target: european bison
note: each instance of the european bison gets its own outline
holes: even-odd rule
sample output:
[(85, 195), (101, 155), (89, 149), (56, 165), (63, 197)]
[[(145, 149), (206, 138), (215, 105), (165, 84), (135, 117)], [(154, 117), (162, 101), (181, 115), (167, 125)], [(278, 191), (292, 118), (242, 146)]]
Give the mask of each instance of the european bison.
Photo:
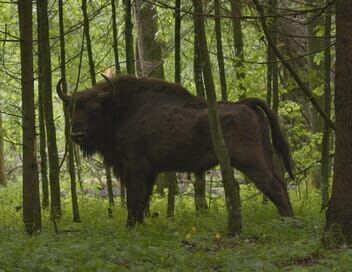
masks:
[[(99, 83), (88, 89), (70, 96), (63, 93), (61, 89), (61, 79), (57, 85), (57, 94), (71, 109), (72, 125), (71, 137), (73, 141), (78, 144), (85, 155), (101, 154), (106, 165), (113, 168), (116, 175), (120, 177), (127, 187), (128, 226), (133, 226), (137, 222), (143, 222), (145, 206), (152, 192), (153, 184), (158, 173), (168, 171), (191, 172), (199, 174), (218, 164), (211, 140), (209, 128), (207, 104), (203, 99), (195, 96), (179, 85), (156, 79), (127, 76), (118, 76)], [(255, 98), (248, 98), (236, 103), (228, 102), (219, 102), (217, 108), (225, 140), (229, 151), (232, 166), (240, 170), (253, 180), (256, 185), (276, 206), (281, 216), (292, 216), (293, 214), (285, 183), (275, 172), (273, 162), (273, 147), (282, 158), (288, 172), (292, 177), (292, 172), (288, 145), (282, 135), (277, 118), (262, 100)], [(270, 140), (270, 130), (273, 143)]]

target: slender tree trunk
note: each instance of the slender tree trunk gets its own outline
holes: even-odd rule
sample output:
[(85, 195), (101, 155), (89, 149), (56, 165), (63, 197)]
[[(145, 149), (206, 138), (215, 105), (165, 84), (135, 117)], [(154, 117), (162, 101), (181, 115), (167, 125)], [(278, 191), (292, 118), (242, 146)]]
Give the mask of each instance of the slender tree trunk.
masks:
[(18, 6), (20, 33), (21, 43), (20, 42), (21, 56), (21, 77), (22, 99), (22, 111), (23, 163), (23, 219), (26, 231), (29, 234), (34, 234), (41, 230), (41, 217), (40, 200), (38, 176), (35, 147), (36, 143), (35, 130), (35, 117), (34, 96), (33, 57), (32, 44), (33, 40), (32, 31), (32, 16), (33, 4), (31, 0), (21, 0), (17, 2)]
[[(41, 176), (42, 198), (42, 207), (45, 209), (49, 207), (49, 188), (48, 171), (46, 145), (46, 132), (45, 128), (44, 105), (44, 100), (43, 102), (44, 91), (43, 87), (42, 80), (39, 80), (38, 87), (38, 108), (39, 114), (38, 121), (39, 119), (40, 152), (40, 166)], [(42, 66), (40, 63), (40, 58), (38, 58), (38, 72), (40, 76), (42, 73)], [(40, 56), (40, 51), (39, 54)]]
[(48, 1), (44, 0), (42, 1), (37, 1), (37, 7), (39, 27), (38, 29), (40, 32), (38, 46), (39, 46), (41, 70), (42, 74), (39, 76), (42, 83), (43, 92), (44, 112), (47, 137), (47, 141), (49, 164), (49, 178), (50, 184), (51, 206), (51, 217), (56, 218), (61, 216), (61, 199), (60, 192), (59, 169), (59, 165), (58, 152), (56, 140), (56, 131), (53, 114), (52, 93), (51, 70), (51, 57), (49, 39), (49, 26), (47, 9)]
[[(323, 16), (321, 16), (320, 11), (315, 11), (307, 14), (307, 20), (309, 23), (307, 26), (308, 39), (307, 40), (308, 48), (308, 52), (312, 52), (322, 50), (324, 45), (324, 40), (317, 37), (318, 28), (324, 25), (323, 20)], [(309, 81), (309, 88), (313, 93), (315, 89), (323, 87), (324, 79), (324, 62), (316, 63), (314, 60), (315, 55), (310, 55), (308, 58), (309, 70), (312, 80)], [(312, 132), (317, 133), (323, 133), (323, 119), (319, 115), (317, 111), (311, 106), (309, 108), (309, 119), (311, 124)], [(316, 165), (310, 172), (312, 182), (317, 188), (321, 188), (321, 182), (322, 176), (321, 165)], [(324, 95), (318, 95), (314, 93), (315, 98), (318, 102), (321, 107), (324, 108), (323, 103)], [(310, 0), (306, 0), (308, 5), (314, 5), (317, 1)], [(318, 150), (322, 150), (321, 144), (317, 142), (316, 147)], [(319, 2), (322, 4), (322, 1)]]
[(335, 3), (336, 7), (336, 59), (335, 82), (335, 96), (334, 100), (335, 106), (336, 128), (335, 158), (334, 165), (334, 179), (331, 198), (329, 204), (326, 216), (326, 224), (325, 229), (332, 232), (339, 243), (347, 242), (352, 244), (352, 151), (352, 139), (351, 135), (352, 131), (352, 38), (350, 31), (352, 28), (352, 1), (337, 0)]
[(240, 98), (246, 97), (246, 89), (243, 81), (245, 77), (245, 73), (243, 68), (244, 54), (243, 41), (241, 21), (240, 16), (241, 18), (241, 10), (242, 6), (240, 0), (230, 0), (233, 30), (233, 34), (234, 46), (236, 60), (235, 65), (237, 84), (238, 88), (240, 92)]
[(208, 209), (208, 205), (207, 204), (205, 195), (206, 189), (206, 184), (205, 175), (204, 173), (200, 175), (199, 174), (195, 174), (195, 207), (196, 211), (199, 211)]
[(217, 56), (219, 71), (221, 90), (221, 99), (224, 101), (228, 100), (227, 99), (227, 86), (226, 82), (225, 69), (223, 52), (222, 41), (221, 21), (220, 14), (221, 16), (220, 9), (220, 1), (218, 0), (214, 0), (215, 20), (215, 30), (216, 36), (217, 52)]
[(132, 35), (133, 26), (131, 16), (132, 7), (131, 0), (123, 0), (123, 2), (125, 9), (124, 19), (125, 23), (125, 43), (126, 57), (127, 73), (131, 75), (135, 75), (135, 64), (133, 46), (134, 48), (133, 41), (133, 33)]
[(84, 30), (86, 41), (86, 46), (89, 64), (89, 69), (92, 85), (95, 85), (96, 83), (95, 67), (92, 50), (90, 34), (90, 27), (88, 14), (87, 9), (87, 0), (82, 0), (82, 9), (84, 21)]
[(175, 34), (175, 74), (174, 78), (176, 83), (181, 83), (181, 16), (180, 12), (181, 6), (181, 0), (176, 0), (175, 3), (175, 14), (174, 12), (175, 20), (175, 28), (174, 26)]
[[(197, 96), (205, 98), (205, 94), (203, 76), (202, 71), (201, 58), (201, 54), (200, 49), (198, 45), (200, 40), (198, 34), (196, 30), (194, 30), (194, 63), (193, 70)], [(197, 211), (207, 209), (207, 205), (205, 193), (206, 188), (206, 184), (205, 175), (201, 175), (197, 174), (199, 175), (195, 175), (194, 188), (194, 196), (195, 210)]]
[[(70, 135), (70, 122), (69, 113), (67, 107), (64, 107), (65, 125), (65, 134), (66, 146), (68, 153), (68, 167), (70, 178), (71, 194), (72, 206), (73, 222), (81, 222), (80, 218), (78, 202), (77, 193), (76, 182), (76, 178), (74, 148)], [(60, 64), (61, 76), (64, 80), (63, 81), (62, 88), (64, 93), (68, 92), (67, 88), (66, 73), (66, 65), (65, 67), (66, 60), (65, 39), (64, 34), (63, 5), (62, 0), (58, 0), (59, 16), (59, 21), (60, 43)]]
[(119, 59), (118, 46), (118, 32), (116, 18), (116, 0), (111, 0), (112, 17), (112, 21), (113, 39), (113, 48), (115, 63), (115, 70), (116, 74), (119, 74), (121, 71)]
[(204, 98), (205, 98), (205, 94), (203, 78), (201, 63), (199, 48), (198, 44), (199, 42), (199, 38), (197, 33), (194, 29), (194, 51), (193, 70), (194, 78), (196, 89), (197, 96)]
[(226, 204), (228, 212), (228, 230), (230, 234), (238, 234), (241, 229), (241, 217), (240, 210), (239, 187), (234, 178), (233, 170), (230, 164), (230, 160), (227, 148), (225, 144), (220, 124), (219, 116), (216, 111), (216, 95), (214, 82), (213, 80), (209, 55), (206, 40), (203, 9), (201, 0), (193, 0), (193, 5), (195, 10), (194, 17), (195, 29), (198, 34), (200, 55), (207, 99), (208, 107), (208, 113), (211, 135), (212, 141), (217, 158), (219, 161), (222, 174), (225, 192)]
[[(324, 110), (329, 118), (330, 117), (331, 107), (331, 89), (330, 85), (331, 67), (331, 51), (330, 47), (331, 41), (331, 7), (328, 7), (325, 12), (325, 22), (324, 57)], [(324, 121), (323, 130), (322, 147), (321, 170), (321, 174), (322, 178), (321, 182), (322, 208), (326, 207), (328, 205), (329, 193), (330, 161), (329, 163), (330, 140), (330, 129), (327, 123)], [(327, 5), (329, 4), (329, 0), (327, 0)]]
[(3, 140), (4, 134), (2, 120), (2, 115), (0, 112), (0, 186), (5, 186), (6, 184), (5, 166), (4, 151), (4, 142)]

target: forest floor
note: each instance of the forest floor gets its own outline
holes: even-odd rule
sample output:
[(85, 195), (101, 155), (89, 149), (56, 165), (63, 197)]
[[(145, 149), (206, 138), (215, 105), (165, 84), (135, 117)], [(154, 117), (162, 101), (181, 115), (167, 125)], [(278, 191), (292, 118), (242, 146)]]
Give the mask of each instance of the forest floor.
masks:
[(151, 207), (152, 211), (157, 211), (160, 215), (155, 218), (146, 218), (146, 225), (141, 225), (132, 230), (125, 230), (126, 211), (118, 203), (113, 209), (113, 218), (108, 217), (108, 201), (100, 198), (80, 196), (79, 203), (82, 223), (71, 223), (71, 204), (69, 196), (63, 198), (63, 216), (58, 223), (59, 233), (54, 232), (53, 223), (49, 219), (49, 211), (43, 211), (43, 228), (40, 234), (30, 237), (25, 234), (22, 221), (20, 184), (11, 184), (4, 188), (0, 188), (0, 271), (61, 271), (234, 271), (352, 271), (352, 249), (345, 247), (334, 249), (325, 249), (321, 243), (324, 215), (320, 210), (318, 193), (311, 192), (308, 198), (300, 199), (295, 192), (291, 192), (296, 218), (280, 219), (271, 203), (263, 205), (261, 196), (252, 197), (257, 191), (250, 185), (241, 186), (243, 229), (241, 236), (233, 238), (226, 236), (226, 212), (222, 198), (213, 200), (209, 211), (196, 214), (193, 207), (193, 199), (189, 196), (181, 196), (177, 198), (175, 217), (172, 221), (165, 219), (166, 198), (154, 197)]

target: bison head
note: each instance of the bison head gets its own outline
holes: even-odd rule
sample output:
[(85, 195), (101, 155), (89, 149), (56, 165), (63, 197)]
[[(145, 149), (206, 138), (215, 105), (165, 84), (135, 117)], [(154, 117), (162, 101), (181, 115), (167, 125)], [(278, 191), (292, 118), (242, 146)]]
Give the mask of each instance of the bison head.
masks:
[(66, 107), (68, 107), (71, 117), (71, 130), (70, 134), (73, 141), (79, 145), (85, 152), (89, 154), (97, 151), (99, 142), (105, 141), (101, 138), (106, 132), (104, 126), (106, 126), (106, 113), (107, 115), (106, 103), (114, 90), (114, 85), (108, 78), (103, 75), (108, 84), (109, 88), (105, 88), (105, 91), (99, 88), (99, 85), (81, 92), (76, 93), (71, 96), (64, 93), (61, 88), (63, 80), (61, 78), (57, 85), (57, 91), (58, 95), (64, 103)]

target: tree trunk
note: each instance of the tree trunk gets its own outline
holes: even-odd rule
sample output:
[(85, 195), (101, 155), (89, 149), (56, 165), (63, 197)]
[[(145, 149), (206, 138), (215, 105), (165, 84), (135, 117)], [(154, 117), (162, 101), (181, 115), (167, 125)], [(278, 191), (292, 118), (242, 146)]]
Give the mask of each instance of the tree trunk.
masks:
[[(46, 147), (47, 149), (46, 140), (45, 120), (44, 113), (44, 102), (43, 100), (44, 92), (42, 80), (39, 80), (38, 85), (38, 112), (39, 110), (38, 116), (39, 124), (40, 158), (40, 164), (42, 192), (42, 207), (46, 209), (49, 207), (49, 186), (48, 173), (47, 156)], [(42, 67), (41, 62), (39, 57), (38, 59), (38, 75), (42, 74)], [(38, 53), (40, 56), (40, 49)], [(39, 28), (39, 23), (38, 26)]]
[(112, 21), (113, 39), (113, 48), (115, 64), (115, 73), (118, 74), (121, 72), (120, 64), (119, 62), (118, 43), (118, 32), (116, 18), (116, 0), (111, 0), (112, 17)]
[(51, 217), (56, 218), (61, 216), (61, 199), (60, 192), (59, 169), (59, 165), (58, 152), (56, 140), (56, 131), (53, 114), (52, 93), (51, 70), (51, 56), (49, 40), (49, 26), (47, 9), (48, 1), (44, 0), (42, 1), (37, 1), (38, 22), (39, 38), (38, 45), (40, 54), (39, 59), (40, 57), (41, 71), (42, 73), (39, 77), (42, 82), (45, 123), (47, 135), (47, 143), (49, 163), (49, 178), (50, 184), (51, 206)]
[(132, 7), (131, 0), (123, 0), (123, 2), (125, 9), (124, 19), (125, 23), (125, 43), (126, 59), (127, 73), (131, 75), (135, 75), (135, 64), (133, 47), (133, 33), (132, 35), (133, 26), (131, 16), (131, 11)]
[(218, 0), (214, 0), (215, 20), (215, 30), (216, 36), (217, 52), (217, 56), (219, 71), (220, 80), (221, 92), (221, 99), (224, 101), (228, 100), (227, 99), (227, 88), (225, 72), (224, 60), (222, 42), (221, 20), (220, 15), (221, 15), (220, 10), (220, 1)]
[(228, 212), (228, 232), (231, 234), (238, 234), (241, 229), (241, 217), (240, 210), (239, 187), (234, 178), (233, 170), (230, 164), (230, 160), (227, 148), (225, 144), (220, 124), (219, 117), (216, 111), (216, 96), (215, 87), (212, 74), (210, 60), (206, 40), (203, 9), (201, 0), (193, 0), (194, 11), (194, 18), (195, 30), (198, 34), (199, 43), (198, 43), (205, 87), (207, 97), (209, 122), (212, 141), (216, 155), (220, 165), (225, 192), (226, 204)]
[(5, 166), (4, 151), (4, 142), (3, 140), (4, 134), (2, 120), (2, 115), (0, 112), (0, 186), (5, 186), (6, 184)]
[(156, 40), (156, 34), (158, 30), (156, 11), (155, 7), (148, 2), (141, 0), (135, 0), (136, 10), (136, 15), (138, 38), (138, 50), (140, 63), (142, 72), (142, 76), (152, 77), (164, 79), (164, 73), (161, 46)]
[(194, 185), (195, 189), (195, 207), (196, 211), (200, 211), (203, 210), (208, 209), (208, 204), (207, 206), (205, 191), (206, 193), (206, 184), (205, 175), (204, 173), (200, 175), (199, 174), (195, 174), (195, 181)]
[(180, 12), (181, 6), (181, 0), (176, 0), (175, 3), (175, 14), (174, 12), (175, 20), (175, 28), (174, 26), (175, 32), (175, 74), (174, 79), (176, 83), (181, 83), (181, 16)]
[(32, 14), (33, 4), (31, 0), (19, 0), (18, 4), (20, 35), (21, 40), (20, 44), (21, 56), (21, 77), (22, 99), (22, 120), (23, 154), (23, 219), (26, 231), (29, 234), (34, 234), (41, 230), (41, 217), (40, 200), (38, 176), (35, 147), (36, 143), (35, 124), (35, 117), (34, 96), (33, 57), (32, 44), (33, 40), (32, 31)]
[[(330, 47), (331, 41), (331, 7), (329, 6), (326, 10), (325, 18), (325, 22), (324, 57), (324, 110), (329, 118), (330, 117), (331, 107), (331, 89), (330, 85), (331, 67), (331, 51)], [(321, 172), (322, 180), (321, 178), (322, 209), (328, 205), (329, 193), (330, 162), (329, 160), (330, 142), (330, 128), (326, 122), (324, 122), (323, 129), (322, 145)], [(329, 0), (327, 0), (327, 5), (329, 4)]]
[[(308, 40), (307, 38), (308, 46), (308, 52), (315, 52), (323, 49), (324, 44), (324, 40), (317, 37), (317, 32), (319, 27), (323, 26), (323, 16), (320, 15), (321, 11), (317, 11), (308, 14), (307, 19), (309, 23), (307, 26)], [(309, 88), (313, 93), (316, 88), (321, 88), (324, 80), (324, 65), (323, 61), (318, 64), (314, 61), (315, 55), (310, 55), (308, 59), (309, 66), (309, 70), (312, 76), (312, 80), (309, 81)], [(317, 111), (311, 106), (309, 108), (309, 117), (311, 125), (312, 132), (317, 133), (323, 133), (323, 119), (319, 115)], [(321, 188), (321, 180), (322, 178), (321, 165), (315, 165), (310, 172), (311, 178), (313, 183), (317, 188)], [(323, 108), (323, 96), (314, 93), (315, 98), (318, 102)], [(310, 0), (306, 0), (308, 5), (313, 5), (317, 1)], [(321, 144), (317, 144), (316, 147), (318, 150), (322, 150)]]
[(352, 28), (352, 1), (336, 0), (336, 59), (335, 82), (335, 96), (334, 100), (335, 106), (336, 128), (335, 158), (334, 167), (334, 179), (331, 198), (329, 204), (326, 216), (326, 225), (325, 230), (332, 231), (339, 243), (347, 242), (352, 244), (352, 151), (352, 136), (351, 138), (352, 127), (352, 37), (349, 32)]
[(243, 42), (241, 22), (241, 10), (242, 6), (240, 0), (230, 0), (233, 31), (233, 36), (235, 55), (236, 60), (235, 65), (237, 84), (237, 88), (240, 92), (240, 97), (246, 97), (246, 89), (243, 82), (245, 77), (245, 73), (243, 67), (244, 55)]
[[(77, 194), (76, 181), (75, 161), (74, 150), (74, 146), (71, 139), (70, 134), (70, 121), (68, 109), (64, 105), (65, 127), (65, 134), (66, 146), (68, 153), (68, 167), (70, 178), (71, 194), (72, 206), (73, 222), (81, 222), (80, 218), (78, 202)], [(62, 0), (58, 0), (59, 16), (59, 21), (60, 43), (60, 64), (61, 76), (64, 80), (63, 81), (62, 88), (64, 93), (68, 92), (67, 88), (66, 73), (66, 65), (65, 67), (66, 59), (65, 41), (64, 32), (63, 7)]]

